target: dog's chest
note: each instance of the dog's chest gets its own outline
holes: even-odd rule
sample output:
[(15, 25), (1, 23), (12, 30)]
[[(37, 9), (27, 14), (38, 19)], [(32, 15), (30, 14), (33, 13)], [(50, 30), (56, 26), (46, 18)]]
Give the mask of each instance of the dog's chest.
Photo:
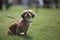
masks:
[(26, 22), (24, 23), (23, 21), (22, 26), (23, 27), (30, 27), (30, 24), (32, 23)]
[(20, 22), (19, 27), (20, 29), (25, 30), (29, 29), (31, 24), (30, 22)]

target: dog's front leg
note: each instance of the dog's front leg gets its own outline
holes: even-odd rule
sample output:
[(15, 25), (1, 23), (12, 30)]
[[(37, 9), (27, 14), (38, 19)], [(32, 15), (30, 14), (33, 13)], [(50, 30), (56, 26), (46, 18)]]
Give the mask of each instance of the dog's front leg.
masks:
[(16, 35), (20, 35), (21, 31), (20, 33), (20, 28), (18, 27), (17, 26)]
[(16, 35), (20, 35), (20, 31), (18, 31), (17, 30)]
[(25, 31), (24, 33), (25, 37), (27, 35), (27, 31)]
[(20, 33), (22, 32), (18, 31), (17, 30), (16, 35), (20, 36), (21, 34)]
[(24, 33), (25, 37), (27, 34), (27, 30), (29, 29), (26, 29)]

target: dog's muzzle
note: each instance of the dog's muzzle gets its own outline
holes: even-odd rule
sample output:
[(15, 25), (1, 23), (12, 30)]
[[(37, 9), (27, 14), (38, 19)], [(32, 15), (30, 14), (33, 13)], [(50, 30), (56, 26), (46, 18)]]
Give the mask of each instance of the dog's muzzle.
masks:
[(30, 18), (31, 16), (32, 15), (28, 14), (27, 13), (26, 18)]

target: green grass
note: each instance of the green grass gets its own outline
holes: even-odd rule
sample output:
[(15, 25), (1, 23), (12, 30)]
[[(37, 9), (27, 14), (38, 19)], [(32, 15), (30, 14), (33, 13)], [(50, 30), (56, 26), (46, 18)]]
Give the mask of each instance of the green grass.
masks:
[[(23, 37), (19, 36), (13, 36), (7, 35), (7, 33), (9, 26), (17, 21), (20, 16), (21, 19), (20, 14), (24, 9), (22, 8), (24, 7), (18, 6), (13, 6), (13, 8), (12, 6), (10, 10), (6, 10), (0, 11), (0, 40), (60, 40), (60, 9), (56, 10), (57, 9), (43, 9), (43, 8), (35, 10), (36, 9), (31, 9), (38, 12), (36, 12), (36, 17), (35, 17), (30, 29), (28, 32), (27, 36), (28, 35), (29, 36), (24, 37), (26, 36)], [(3, 14), (8, 15), (16, 18), (16, 20), (3, 16), (1, 15)]]

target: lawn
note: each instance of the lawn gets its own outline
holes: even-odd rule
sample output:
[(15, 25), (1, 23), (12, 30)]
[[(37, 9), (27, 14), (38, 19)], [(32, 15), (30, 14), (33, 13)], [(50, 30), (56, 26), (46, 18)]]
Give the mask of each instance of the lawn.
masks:
[[(14, 34), (14, 36), (8, 35), (7, 34), (8, 29), (11, 24), (15, 23), (18, 19), (18, 18), (22, 18), (20, 17), (20, 13), (25, 9), (23, 7), (19, 6), (13, 6), (8, 10), (6, 10), (0, 11), (0, 40), (60, 40), (60, 9), (55, 10), (57, 9), (42, 9), (44, 8), (34, 9), (33, 7), (32, 11), (33, 9), (35, 13), (36, 11), (36, 17), (34, 19), (30, 28), (30, 30), (28, 30), (28, 32), (27, 36), (22, 36), (24, 37), (19, 36), (15, 36)], [(16, 18), (17, 19), (13, 19), (3, 16), (4, 14), (7, 15), (11, 16)]]

